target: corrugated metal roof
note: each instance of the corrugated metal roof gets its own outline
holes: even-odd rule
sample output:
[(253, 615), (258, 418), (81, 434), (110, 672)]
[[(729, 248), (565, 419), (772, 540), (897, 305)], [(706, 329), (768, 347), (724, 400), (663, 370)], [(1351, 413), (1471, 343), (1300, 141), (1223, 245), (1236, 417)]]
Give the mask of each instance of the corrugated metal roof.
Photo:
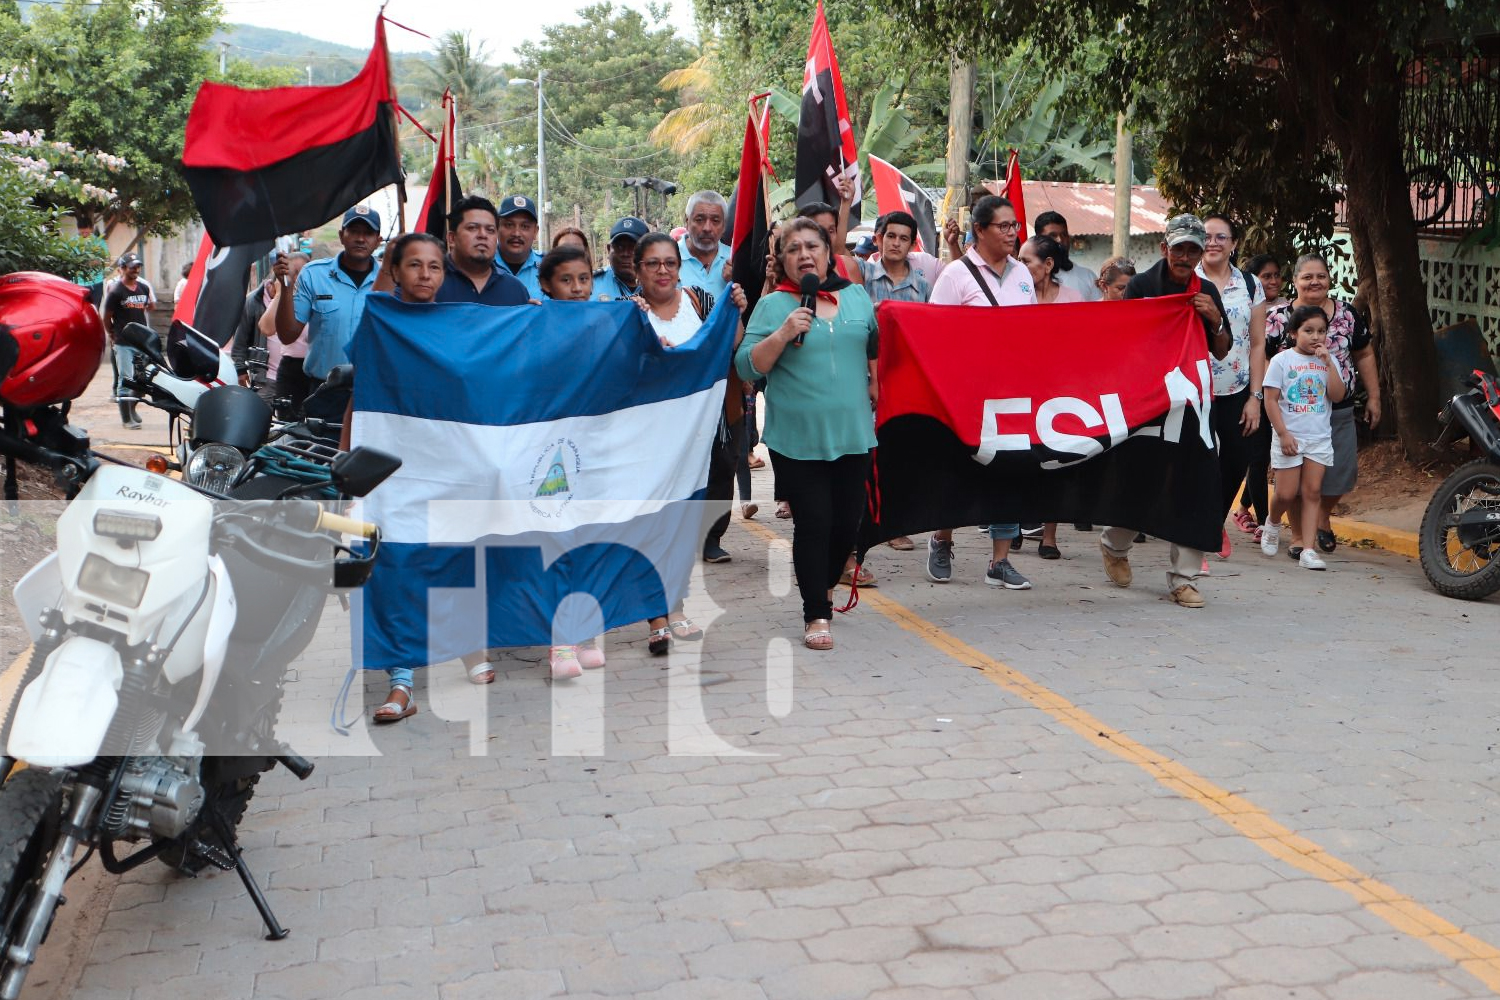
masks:
[[(1114, 185), (1101, 183), (1078, 183), (1043, 181), (1022, 181), (1027, 219), (1032, 220), (1045, 211), (1057, 211), (1068, 221), (1069, 234), (1075, 236), (1112, 234), (1114, 226)], [(1131, 235), (1145, 235), (1163, 232), (1171, 208), (1153, 186), (1136, 185), (1131, 189)], [(1003, 181), (983, 181), (984, 187), (996, 194), (1004, 194)]]

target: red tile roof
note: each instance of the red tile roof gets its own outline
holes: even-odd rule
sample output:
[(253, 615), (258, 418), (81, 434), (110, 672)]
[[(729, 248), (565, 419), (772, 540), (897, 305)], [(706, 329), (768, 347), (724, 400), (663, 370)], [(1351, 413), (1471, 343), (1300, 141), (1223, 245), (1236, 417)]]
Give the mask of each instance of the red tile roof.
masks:
[[(1114, 185), (1101, 183), (1078, 183), (1043, 181), (1022, 181), (1027, 218), (1034, 219), (1044, 211), (1057, 211), (1067, 220), (1070, 236), (1112, 234), (1114, 223)], [(1153, 186), (1135, 185), (1132, 190), (1130, 231), (1132, 235), (1143, 235), (1163, 232), (1171, 207)], [(983, 185), (993, 193), (1003, 194), (1003, 182), (986, 180)]]

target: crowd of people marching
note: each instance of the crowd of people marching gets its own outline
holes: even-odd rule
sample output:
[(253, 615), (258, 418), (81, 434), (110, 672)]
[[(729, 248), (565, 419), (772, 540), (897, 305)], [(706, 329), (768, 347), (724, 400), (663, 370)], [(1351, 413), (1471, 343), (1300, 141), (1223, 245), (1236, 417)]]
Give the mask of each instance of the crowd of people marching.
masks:
[[(1315, 254), (1299, 257), (1284, 276), (1280, 261), (1264, 255), (1237, 264), (1238, 227), (1225, 215), (1177, 215), (1166, 224), (1159, 259), (1139, 265), (1121, 256), (1106, 260), (1097, 274), (1071, 259), (1068, 221), (1053, 211), (1035, 218), (1035, 235), (1022, 241), (1016, 213), (1007, 199), (986, 193), (971, 204), (967, 233), (951, 218), (942, 229), (947, 261), (916, 247), (919, 222), (901, 210), (880, 217), (873, 238), (854, 245), (846, 239), (850, 192), (841, 185), (841, 204), (813, 203), (773, 227), (758, 304), (742, 322), (707, 484), (708, 498), (726, 509), (703, 538), (701, 557), (708, 564), (731, 560), (722, 543), (737, 481), (741, 518), (755, 518), (750, 472), (765, 465), (754, 449), (764, 443), (774, 475), (776, 515), (794, 520), (792, 556), (801, 599), (806, 648), (832, 649), (833, 590), (840, 582), (874, 586), (874, 574), (853, 560), (875, 432), (872, 411), (878, 399), (876, 307), (886, 301), (991, 307), (1142, 298), (1191, 292), (1212, 360), (1212, 422), (1220, 470), (1220, 515), (1274, 556), (1285, 533), (1290, 555), (1314, 571), (1337, 546), (1328, 513), (1355, 484), (1357, 458), (1352, 404), (1356, 375), (1367, 393), (1366, 414), (1378, 421), (1380, 398), (1368, 328), (1358, 312), (1332, 297), (1327, 262)], [(496, 204), (472, 194), (451, 207), (447, 242), (421, 232), (397, 236), (377, 262), (382, 220), (364, 205), (348, 210), (339, 229), (341, 253), (316, 261), (298, 252), (279, 254), (269, 279), (251, 291), (231, 350), (242, 370), (248, 349), (262, 341), (272, 353), (266, 389), (299, 402), (344, 362), (370, 292), (387, 290), (409, 302), (463, 302), (512, 308), (543, 300), (633, 299), (665, 346), (690, 339), (721, 295), (745, 307), (745, 291), (733, 284), (725, 234), (729, 206), (716, 191), (690, 195), (680, 237), (654, 231), (638, 217), (618, 219), (598, 260), (585, 232), (566, 226), (539, 250), (536, 203), (516, 194)], [(1011, 559), (1030, 537), (1043, 560), (1062, 558), (1057, 524), (983, 526), (992, 543), (983, 582), (1010, 591), (1033, 587)], [(1210, 573), (1208, 553), (1170, 545), (1170, 599), (1186, 608), (1203, 607), (1198, 581)], [(1146, 538), (1131, 527), (1107, 526), (1097, 532), (1104, 573), (1118, 587), (1132, 585), (1131, 548)], [(703, 636), (680, 608), (665, 610), (646, 624), (651, 654)], [(552, 647), (550, 669), (559, 680), (605, 665), (600, 643)], [(939, 585), (954, 579), (952, 528), (933, 532), (925, 547), (925, 576)], [(413, 714), (412, 670), (391, 670), (391, 690), (375, 721), (394, 721)], [(483, 652), (465, 660), (472, 682), (493, 682), (495, 672)], [(105, 300), (105, 319), (113, 330), (125, 315), (119, 295)], [(804, 308), (800, 289), (807, 274), (816, 278), (815, 308)], [(1229, 558), (1233, 541), (1226, 526), (1218, 558)], [(904, 536), (886, 543), (903, 552), (916, 546)]]

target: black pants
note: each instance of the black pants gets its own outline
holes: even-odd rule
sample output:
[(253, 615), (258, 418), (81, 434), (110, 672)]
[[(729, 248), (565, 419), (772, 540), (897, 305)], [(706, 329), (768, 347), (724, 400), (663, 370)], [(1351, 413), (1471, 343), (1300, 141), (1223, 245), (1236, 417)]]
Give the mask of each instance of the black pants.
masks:
[(1253, 512), (1257, 524), (1266, 524), (1270, 517), (1268, 483), (1272, 429), (1262, 404), (1262, 418), (1257, 431), (1246, 440), (1250, 450), (1249, 461), (1244, 483), (1244, 492), (1246, 504)]
[(302, 412), (303, 403), (310, 390), (310, 381), (304, 370), (304, 359), (299, 357), (289, 357), (283, 356), (279, 362), (275, 385), (276, 395), (288, 397), (291, 401), (290, 407), (293, 414), (300, 417)]
[(743, 421), (728, 425), (726, 438), (723, 442), (716, 438), (711, 456), (706, 493), (706, 498), (713, 510), (724, 504), (721, 516), (717, 517), (708, 530), (705, 540), (705, 548), (719, 545), (727, 529), (730, 519), (729, 504), (732, 498), (735, 484), (735, 474), (740, 456), (740, 444), (743, 434)]
[(1232, 395), (1214, 397), (1212, 408), (1212, 425), (1217, 439), (1221, 489), (1221, 521), (1229, 514), (1244, 479), (1250, 459), (1250, 438), (1245, 437), (1240, 423), (1246, 402), (1250, 397), (1247, 388)]
[(796, 514), (793, 536), (793, 561), (803, 605), (804, 622), (831, 618), (832, 606), (827, 592), (837, 584), (846, 562), (854, 547), (865, 507), (866, 483), (870, 461), (869, 453), (846, 455), (831, 461), (798, 460), (770, 452), (781, 493)]

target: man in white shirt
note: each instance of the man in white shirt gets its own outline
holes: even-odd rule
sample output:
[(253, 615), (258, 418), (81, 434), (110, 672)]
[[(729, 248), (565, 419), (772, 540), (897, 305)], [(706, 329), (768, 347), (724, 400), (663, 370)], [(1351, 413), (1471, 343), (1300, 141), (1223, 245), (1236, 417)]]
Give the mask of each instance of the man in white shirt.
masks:
[[(1097, 301), (1102, 299), (1102, 293), (1097, 284), (1097, 274), (1087, 267), (1070, 260), (1068, 269), (1057, 272), (1054, 277), (1060, 285), (1078, 290), (1084, 301)], [(1059, 212), (1047, 211), (1037, 216), (1035, 223), (1037, 235), (1050, 237), (1071, 255), (1070, 238), (1067, 221)]]

